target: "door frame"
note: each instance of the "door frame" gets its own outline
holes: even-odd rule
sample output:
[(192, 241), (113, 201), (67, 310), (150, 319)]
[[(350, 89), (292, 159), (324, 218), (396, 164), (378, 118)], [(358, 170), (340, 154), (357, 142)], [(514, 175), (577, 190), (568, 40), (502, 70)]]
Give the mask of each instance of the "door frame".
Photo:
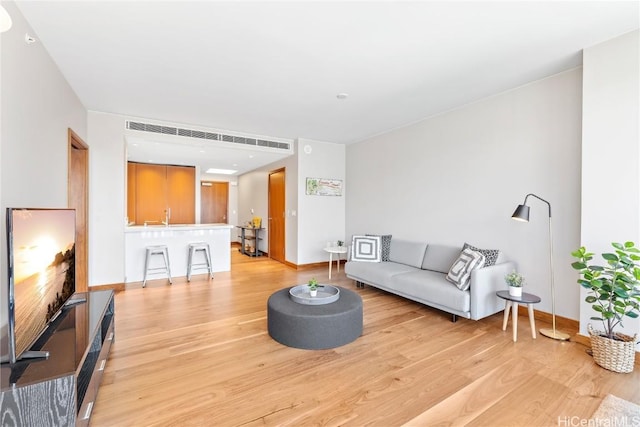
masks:
[[(271, 200), (272, 196), (271, 191), (271, 176), (277, 173), (282, 172), (284, 177), (283, 200), (284, 198), (285, 210), (286, 210), (286, 167), (282, 167), (277, 169), (270, 171), (268, 175), (268, 212), (267, 210), (268, 218), (268, 228), (269, 226), (268, 235), (268, 254), (271, 259), (273, 259), (272, 255), (273, 251), (272, 251), (271, 220), (271, 206), (272, 202)], [(282, 238), (282, 248), (283, 258), (282, 263), (287, 264), (286, 257), (286, 216), (283, 223)]]
[[(80, 263), (76, 263), (76, 292), (84, 292), (88, 291), (88, 224), (89, 219), (88, 215), (89, 157), (89, 146), (70, 128), (68, 128), (68, 152), (67, 203), (69, 208), (83, 211), (84, 221), (79, 227), (76, 221), (76, 253), (80, 252), (84, 254), (84, 262)], [(80, 173), (74, 168), (72, 168), (72, 157), (79, 155), (77, 158), (83, 166), (84, 172)], [(78, 247), (77, 242), (83, 242), (83, 247)], [(77, 187), (85, 189), (78, 194)]]

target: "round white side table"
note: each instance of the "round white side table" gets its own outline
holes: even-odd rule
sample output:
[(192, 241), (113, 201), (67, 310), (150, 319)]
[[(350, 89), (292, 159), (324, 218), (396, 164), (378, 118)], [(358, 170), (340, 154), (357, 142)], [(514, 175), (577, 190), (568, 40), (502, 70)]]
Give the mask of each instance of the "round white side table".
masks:
[(348, 250), (347, 246), (336, 246), (332, 247), (325, 247), (324, 250), (329, 253), (329, 280), (332, 276), (332, 267), (333, 255), (337, 253), (337, 261), (336, 259), (337, 270), (339, 273), (340, 265), (340, 254), (346, 254)]

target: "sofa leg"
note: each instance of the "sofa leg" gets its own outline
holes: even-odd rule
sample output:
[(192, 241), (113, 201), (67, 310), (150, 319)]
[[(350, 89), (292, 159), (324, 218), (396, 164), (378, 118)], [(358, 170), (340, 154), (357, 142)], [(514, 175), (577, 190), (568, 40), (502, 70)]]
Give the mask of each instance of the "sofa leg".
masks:
[(452, 321), (453, 323), (457, 322), (457, 315), (453, 314), (452, 317)]

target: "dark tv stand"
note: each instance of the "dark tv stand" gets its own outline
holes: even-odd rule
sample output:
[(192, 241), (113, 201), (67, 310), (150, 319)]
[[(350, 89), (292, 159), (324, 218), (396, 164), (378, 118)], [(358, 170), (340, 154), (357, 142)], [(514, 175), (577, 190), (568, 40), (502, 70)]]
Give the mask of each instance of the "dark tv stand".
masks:
[(24, 351), (21, 356), (21, 360), (24, 359), (31, 359), (48, 358), (49, 356), (49, 352), (47, 351)]
[(13, 364), (1, 364), (0, 369), (0, 400), (2, 404), (0, 420), (16, 420), (16, 426), (50, 425), (63, 426), (87, 426), (114, 336), (114, 294), (112, 290), (78, 293), (79, 298), (85, 298), (86, 302), (79, 302), (64, 309), (33, 346), (31, 351), (49, 351), (49, 357), (45, 359), (23, 359)]

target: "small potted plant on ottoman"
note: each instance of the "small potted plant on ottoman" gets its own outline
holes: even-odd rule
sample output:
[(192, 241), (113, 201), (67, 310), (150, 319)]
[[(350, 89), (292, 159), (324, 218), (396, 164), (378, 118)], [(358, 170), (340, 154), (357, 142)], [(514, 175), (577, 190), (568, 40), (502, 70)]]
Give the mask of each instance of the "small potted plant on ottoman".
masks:
[(308, 285), (311, 298), (312, 297), (316, 297), (317, 295), (317, 291), (318, 283), (316, 279), (314, 278), (313, 278), (309, 280)]
[(522, 297), (522, 288), (525, 281), (523, 276), (515, 271), (513, 271), (505, 276), (505, 281), (509, 287), (509, 295), (517, 297)]

